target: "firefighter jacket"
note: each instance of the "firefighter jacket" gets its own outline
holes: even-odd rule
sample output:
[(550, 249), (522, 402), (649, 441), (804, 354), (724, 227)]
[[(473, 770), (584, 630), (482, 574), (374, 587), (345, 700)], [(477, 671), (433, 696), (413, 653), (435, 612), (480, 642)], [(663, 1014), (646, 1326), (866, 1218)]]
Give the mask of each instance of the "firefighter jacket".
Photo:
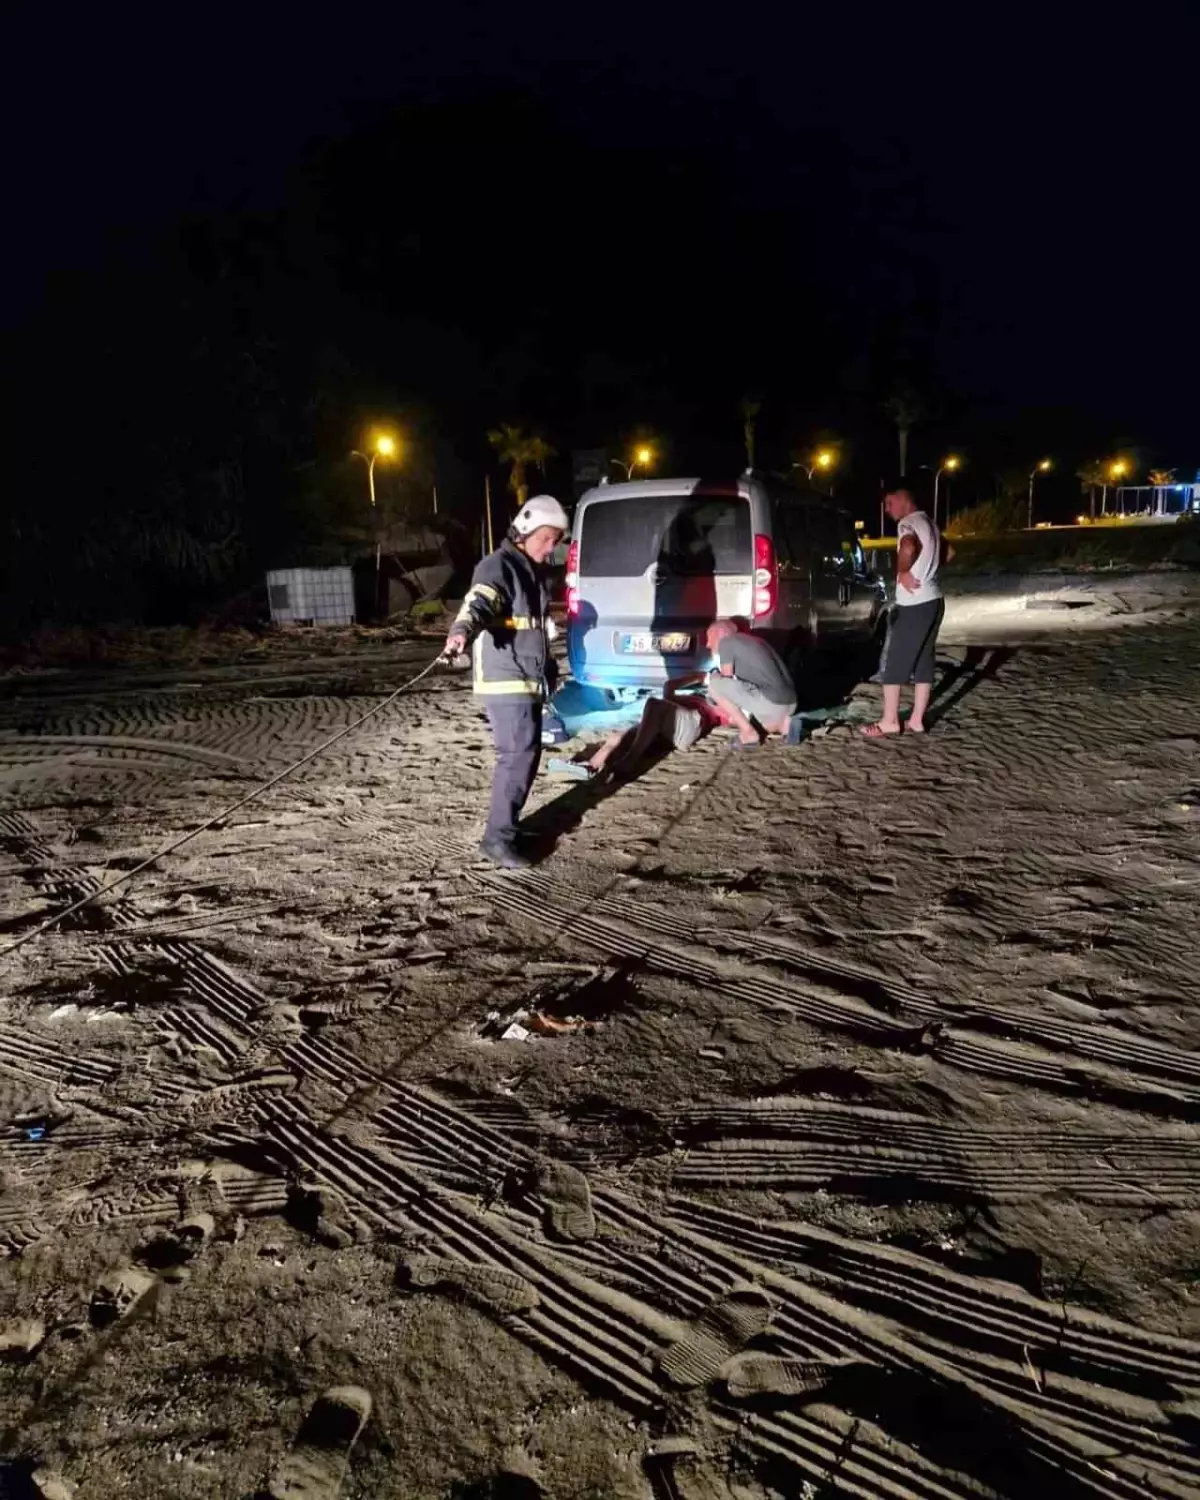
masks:
[(499, 548), (481, 560), (474, 571), (472, 582), (451, 630), (465, 632), (471, 647), (474, 693), (483, 696), (518, 696), (543, 697), (549, 651), (548, 642), (555, 628), (548, 618), (548, 590), (538, 567), (513, 543), (505, 539)]

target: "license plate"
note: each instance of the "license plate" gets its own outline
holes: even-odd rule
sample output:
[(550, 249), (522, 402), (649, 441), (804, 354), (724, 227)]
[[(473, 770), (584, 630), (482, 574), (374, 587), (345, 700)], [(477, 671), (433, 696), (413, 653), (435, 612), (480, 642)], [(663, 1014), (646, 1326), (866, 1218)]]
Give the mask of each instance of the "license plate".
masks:
[(621, 636), (621, 651), (631, 654), (677, 654), (689, 651), (691, 647), (691, 636), (686, 633), (668, 633), (662, 634), (640, 633), (632, 633)]

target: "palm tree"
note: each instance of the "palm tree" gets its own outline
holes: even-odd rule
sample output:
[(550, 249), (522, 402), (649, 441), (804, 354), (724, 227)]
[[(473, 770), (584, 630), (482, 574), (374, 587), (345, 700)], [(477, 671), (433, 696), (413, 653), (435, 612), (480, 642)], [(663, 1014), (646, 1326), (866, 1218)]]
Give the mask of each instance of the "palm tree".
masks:
[(748, 469), (753, 470), (755, 466), (756, 446), (756, 430), (757, 420), (762, 408), (762, 399), (757, 396), (747, 395), (742, 398), (740, 405), (743, 421), (743, 430)]
[(896, 427), (898, 439), (900, 474), (905, 476), (908, 466), (908, 441), (911, 430), (923, 420), (925, 415), (924, 406), (918, 395), (910, 388), (901, 388), (884, 401), (884, 408)]
[(1086, 462), (1075, 473), (1080, 482), (1082, 491), (1088, 498), (1090, 519), (1094, 520), (1096, 515), (1096, 491), (1103, 488), (1107, 483), (1108, 469), (1103, 461), (1094, 459)]
[(508, 487), (513, 492), (518, 510), (524, 505), (528, 497), (527, 469), (531, 466), (544, 470), (546, 464), (555, 454), (555, 450), (541, 437), (525, 433), (521, 428), (510, 423), (488, 431), (488, 441), (497, 451), (499, 458), (510, 465)]

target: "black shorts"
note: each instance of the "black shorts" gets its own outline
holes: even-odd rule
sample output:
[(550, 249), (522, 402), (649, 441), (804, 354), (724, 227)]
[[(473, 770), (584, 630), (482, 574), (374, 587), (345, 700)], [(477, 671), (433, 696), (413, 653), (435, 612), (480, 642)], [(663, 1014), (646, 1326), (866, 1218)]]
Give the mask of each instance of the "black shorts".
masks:
[(882, 681), (885, 685), (932, 684), (934, 680), (935, 650), (938, 633), (944, 614), (944, 598), (920, 604), (893, 607), (881, 668)]

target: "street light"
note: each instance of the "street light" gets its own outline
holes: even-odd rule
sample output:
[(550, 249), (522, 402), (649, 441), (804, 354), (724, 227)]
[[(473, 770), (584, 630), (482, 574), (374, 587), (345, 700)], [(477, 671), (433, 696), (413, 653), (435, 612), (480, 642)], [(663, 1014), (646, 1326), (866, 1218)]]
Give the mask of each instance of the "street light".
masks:
[(815, 454), (811, 464), (800, 461), (794, 462), (790, 467), (802, 469), (811, 483), (814, 472), (818, 469), (826, 473), (835, 465), (837, 454), (829, 449), (822, 449)]
[(359, 450), (353, 450), (351, 456), (361, 458), (367, 465), (370, 503), (373, 509), (376, 505), (376, 499), (374, 481), (374, 467), (378, 458), (390, 459), (396, 455), (397, 443), (392, 435), (385, 433), (376, 435), (372, 446), (373, 450), (369, 455)]
[(631, 460), (627, 463), (619, 459), (610, 458), (608, 462), (622, 468), (625, 473), (627, 480), (631, 479), (633, 470), (639, 465), (645, 469), (653, 462), (654, 456), (653, 449), (643, 444), (635, 450)]
[(1102, 515), (1107, 515), (1107, 489), (1110, 482), (1115, 484), (1129, 472), (1129, 464), (1123, 459), (1114, 459), (1107, 467), (1105, 473), (1105, 482), (1102, 487)]
[(1029, 530), (1034, 528), (1034, 484), (1036, 477), (1039, 473), (1046, 473), (1052, 468), (1052, 462), (1048, 457), (1039, 462), (1031, 472), (1029, 478), (1028, 501), (1028, 516), (1027, 523)]
[(943, 461), (941, 465), (937, 470), (935, 476), (933, 514), (933, 521), (936, 526), (938, 515), (938, 499), (940, 479), (943, 472), (955, 472), (961, 466), (961, 459), (955, 455), (949, 455)]

